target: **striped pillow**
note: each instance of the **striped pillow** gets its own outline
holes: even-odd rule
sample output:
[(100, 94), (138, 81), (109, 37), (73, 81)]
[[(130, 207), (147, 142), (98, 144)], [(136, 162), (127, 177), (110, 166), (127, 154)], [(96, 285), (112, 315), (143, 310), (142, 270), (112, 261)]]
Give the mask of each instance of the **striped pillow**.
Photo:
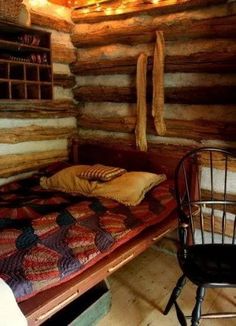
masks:
[(78, 177), (90, 180), (109, 181), (125, 173), (126, 171), (125, 169), (117, 167), (107, 166), (99, 164), (97, 164), (87, 168), (86, 170), (82, 171), (78, 174)]

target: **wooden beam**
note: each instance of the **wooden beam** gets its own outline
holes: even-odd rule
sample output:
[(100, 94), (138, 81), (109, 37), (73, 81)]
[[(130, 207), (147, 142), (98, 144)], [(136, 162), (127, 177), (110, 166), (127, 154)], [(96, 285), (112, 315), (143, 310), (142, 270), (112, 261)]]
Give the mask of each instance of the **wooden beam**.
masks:
[[(111, 60), (109, 59), (105, 59), (97, 61), (87, 60), (80, 60), (70, 65), (71, 71), (73, 73), (76, 75), (94, 75), (117, 74), (136, 74), (136, 64), (138, 56), (136, 57), (132, 57), (120, 58)], [(149, 57), (148, 62), (149, 60), (149, 65), (152, 60)], [(151, 67), (150, 65), (149, 70), (151, 70), (152, 66)]]
[[(227, 72), (231, 73), (236, 72), (236, 53), (221, 52), (220, 50), (213, 53), (205, 52), (200, 52), (188, 55), (177, 55), (171, 56), (167, 55), (165, 59), (165, 72), (199, 72), (222, 73)], [(136, 66), (137, 56), (133, 57), (127, 57), (111, 59), (98, 60), (80, 60), (70, 66), (72, 73), (79, 75), (94, 75), (117, 74), (136, 74)], [(148, 69), (152, 71), (152, 57), (148, 57)]]
[(15, 154), (0, 156), (0, 177), (7, 177), (21, 173), (31, 171), (38, 168), (42, 167), (54, 162), (66, 160), (68, 159), (68, 150), (53, 150), (55, 151), (39, 152), (23, 154)]
[(127, 23), (118, 21), (110, 22), (110, 24), (100, 26), (96, 24), (84, 30), (86, 31), (81, 32), (80, 25), (76, 25), (73, 30), (71, 38), (75, 46), (80, 47), (86, 47), (118, 43), (130, 44), (149, 43), (155, 41), (155, 30), (162, 30), (166, 41), (177, 40), (181, 38), (232, 38), (236, 36), (236, 15), (219, 17), (214, 17), (200, 20), (198, 11), (195, 18), (193, 13), (193, 17), (185, 18), (185, 13), (177, 14), (173, 20), (173, 15), (165, 17), (160, 17), (160, 19), (144, 19), (142, 24), (138, 19), (134, 20), (133, 25), (129, 20)]
[[(225, 157), (222, 153), (214, 152), (212, 155), (213, 167), (214, 169), (225, 170)], [(201, 165), (205, 166), (206, 167), (210, 167), (211, 164), (209, 154), (205, 152), (204, 151), (201, 155), (200, 159)], [(236, 160), (233, 158), (229, 157), (228, 160), (227, 169), (232, 172), (236, 172)], [(221, 196), (222, 199), (222, 195), (220, 194), (215, 195), (217, 196), (217, 199)]]
[(131, 102), (136, 103), (136, 87), (119, 87), (99, 86), (78, 86), (73, 89), (74, 97), (77, 101), (88, 102), (119, 102)]
[[(227, 53), (235, 56), (236, 51), (235, 38), (227, 39), (206, 39), (197, 39), (191, 40), (187, 39), (180, 39), (177, 41), (169, 41), (165, 42), (166, 48), (166, 56), (171, 57), (180, 55), (185, 56), (195, 55), (199, 53), (211, 55), (217, 53)], [(135, 46), (131, 45), (121, 44), (112, 44), (105, 46), (99, 46), (91, 48), (83, 49), (79, 49), (77, 52), (77, 60), (79, 63), (88, 61), (99, 62), (102, 60), (111, 60), (124, 59), (137, 58), (141, 53), (145, 53), (148, 57), (153, 57), (155, 45), (154, 43), (147, 43), (143, 44), (139, 44)]]
[(69, 48), (64, 45), (66, 44), (58, 44), (52, 43), (52, 61), (56, 63), (70, 64), (76, 61), (76, 50), (73, 48)]
[(85, 127), (85, 128), (79, 126), (78, 129), (78, 133), (79, 143), (87, 145), (87, 144), (100, 145), (104, 145), (108, 144), (112, 146), (117, 146), (117, 145), (126, 147), (127, 148), (136, 149), (136, 143), (134, 133), (127, 133), (105, 132), (107, 131), (100, 132), (100, 130), (90, 129)]
[(166, 103), (170, 103), (193, 104), (236, 104), (236, 86), (220, 86), (216, 85), (212, 86), (203, 87), (199, 86), (191, 87), (171, 87), (165, 88), (165, 99)]
[[(236, 104), (236, 86), (219, 86), (209, 86), (203, 87), (199, 86), (191, 87), (166, 87), (164, 92), (165, 94), (165, 103), (192, 104)], [(123, 102), (136, 103), (136, 87), (94, 86), (78, 86), (73, 89), (74, 94), (74, 98), (78, 101), (91, 102)], [(152, 87), (148, 87), (147, 99), (150, 103), (152, 99)]]
[[(214, 233), (221, 234), (222, 234), (222, 218), (217, 216), (214, 216), (214, 222), (215, 220), (214, 227)], [(225, 235), (231, 237), (233, 236), (234, 232), (234, 221), (230, 220), (227, 220), (226, 223)], [(204, 227), (205, 231), (210, 232), (212, 232), (211, 225), (211, 216), (208, 216), (204, 214)], [(200, 230), (200, 223), (199, 218), (196, 217), (195, 220), (195, 228), (199, 228)], [(235, 213), (235, 208), (234, 210), (234, 215)], [(206, 238), (207, 240), (207, 237)]]
[(96, 117), (91, 117), (87, 115), (81, 115), (78, 119), (78, 126), (80, 127), (92, 129), (111, 131), (122, 132), (126, 132), (130, 133), (134, 131), (135, 129), (136, 120), (136, 116), (117, 117), (113, 118), (109, 117), (108, 118), (104, 117), (94, 118)]
[(16, 100), (18, 101), (12, 101), (0, 102), (0, 118), (19, 118), (23, 119), (34, 118), (58, 118), (62, 117), (75, 116), (78, 114), (77, 107), (72, 101), (68, 100), (47, 100), (43, 101), (37, 100), (25, 101)]
[(128, 6), (123, 9), (122, 13), (118, 14), (113, 13), (109, 15), (102, 11), (100, 12), (96, 11), (94, 6), (94, 12), (91, 11), (85, 15), (81, 9), (76, 10), (76, 9), (72, 11), (72, 19), (74, 23), (96, 23), (102, 21), (122, 19), (129, 17), (131, 17), (135, 14), (139, 15), (148, 13), (153, 15), (157, 14), (161, 15), (162, 14), (184, 11), (193, 8), (205, 7), (211, 5), (219, 4), (228, 2), (225, 0), (167, 0), (161, 1), (155, 5), (148, 1), (146, 2), (137, 3), (134, 5)]
[(61, 73), (54, 73), (53, 78), (54, 86), (59, 86), (65, 88), (73, 88), (76, 84), (75, 77), (74, 75), (70, 75)]
[[(233, 122), (212, 121), (206, 120), (185, 120), (165, 119), (167, 130), (165, 137), (173, 137), (180, 138), (191, 139), (199, 141), (209, 139), (221, 140), (226, 141), (236, 141), (236, 122), (232, 121)], [(112, 131), (116, 132), (133, 133), (135, 128), (136, 118), (135, 116), (123, 117), (124, 118), (118, 117), (101, 117), (97, 118), (86, 115), (81, 115), (78, 120), (78, 126), (84, 128), (98, 130)], [(156, 134), (152, 119), (148, 118), (148, 134), (156, 135)]]
[[(164, 109), (164, 117), (170, 119), (196, 120), (204, 118), (205, 120), (209, 120), (226, 121), (230, 122), (235, 120), (236, 109), (236, 105), (216, 105), (202, 104), (198, 105), (180, 104), (165, 104)], [(135, 115), (136, 107), (136, 103), (132, 104), (128, 103), (124, 103), (104, 102), (97, 103), (91, 102), (85, 102), (80, 105), (78, 109), (79, 115), (83, 114), (93, 116), (99, 118), (100, 116), (107, 117), (113, 117), (117, 116), (122, 117), (127, 116), (131, 116)], [(147, 112), (150, 117), (151, 115), (151, 106), (149, 103)]]
[(45, 27), (50, 29), (55, 30), (62, 32), (71, 33), (71, 32), (73, 28), (74, 24), (66, 20), (65, 20), (50, 16), (48, 16), (45, 14), (39, 13), (39, 12), (32, 9), (30, 10), (31, 20), (32, 25), (36, 25), (41, 27)]
[(49, 140), (56, 139), (63, 139), (71, 137), (76, 134), (77, 130), (76, 128), (68, 128), (70, 127), (65, 128), (45, 127), (37, 126), (33, 125), (35, 126), (20, 127), (12, 128), (4, 128), (0, 129), (0, 143), (5, 143), (14, 144), (22, 142), (31, 141)]
[(235, 60), (236, 54), (232, 53), (222, 52), (220, 50), (211, 53), (207, 53), (201, 52), (188, 55), (190, 56), (179, 55), (166, 57), (166, 63), (165, 72), (206, 72), (212, 73), (216, 72), (221, 73), (227, 72), (231, 73), (236, 72), (236, 64)]
[[(203, 200), (209, 200), (213, 197), (211, 197), (211, 192), (207, 190), (201, 189), (201, 196)], [(213, 198), (216, 200), (224, 200), (224, 196), (223, 193), (218, 193), (214, 192)], [(228, 205), (226, 211), (233, 214), (236, 214), (236, 206)], [(227, 200), (236, 202), (236, 195), (234, 194), (227, 194)], [(215, 205), (215, 209), (223, 211), (224, 209), (223, 205)], [(234, 171), (235, 173), (235, 166), (233, 169), (231, 165), (229, 167), (230, 171)], [(210, 207), (209, 205), (208, 207)]]
[(229, 122), (218, 121), (200, 120), (189, 120), (191, 121), (183, 120), (166, 119), (167, 131), (166, 136), (173, 137), (177, 137), (191, 139), (198, 141), (209, 139), (219, 140), (226, 141), (236, 141), (236, 125), (235, 121)]

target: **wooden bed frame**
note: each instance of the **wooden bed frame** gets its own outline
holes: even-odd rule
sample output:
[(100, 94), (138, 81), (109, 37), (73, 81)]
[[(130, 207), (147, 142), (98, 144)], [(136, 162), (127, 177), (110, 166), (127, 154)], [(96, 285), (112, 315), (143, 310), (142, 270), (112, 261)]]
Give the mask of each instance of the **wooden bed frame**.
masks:
[[(145, 230), (137, 236), (123, 245), (119, 247), (107, 257), (104, 258), (94, 265), (79, 275), (64, 283), (52, 288), (39, 293), (27, 300), (20, 303), (19, 305), (22, 311), (27, 318), (29, 325), (39, 325), (98, 283), (144, 251), (156, 241), (163, 237), (163, 236), (177, 227), (177, 217), (175, 210), (170, 216), (160, 223)], [(173, 178), (174, 170), (178, 160), (184, 154), (182, 152), (166, 157), (170, 155), (158, 151), (146, 153), (127, 148), (115, 148), (111, 146), (85, 145), (80, 145), (75, 140), (72, 145), (72, 160), (76, 163), (86, 164), (99, 163), (124, 167), (130, 170), (140, 170), (161, 173), (166, 173), (168, 178)]]

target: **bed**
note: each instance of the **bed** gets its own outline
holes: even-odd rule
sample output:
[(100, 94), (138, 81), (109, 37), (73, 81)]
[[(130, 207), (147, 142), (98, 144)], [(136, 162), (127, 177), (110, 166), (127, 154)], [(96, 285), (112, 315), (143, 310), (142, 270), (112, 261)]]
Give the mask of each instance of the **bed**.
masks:
[[(173, 171), (176, 164), (176, 159), (167, 159), (164, 155), (160, 156), (155, 153), (142, 153), (130, 149), (114, 148), (107, 146), (81, 145), (74, 140), (72, 148), (71, 162), (62, 162), (48, 166), (29, 178), (13, 182), (0, 188), (0, 216), (1, 238), (0, 275), (11, 287), (20, 306), (30, 325), (40, 325), (58, 311), (70, 303), (96, 284), (127, 263), (168, 232), (176, 228), (177, 224), (173, 184)], [(121, 166), (129, 170), (140, 170), (166, 174), (168, 179), (150, 190), (146, 195), (144, 200), (138, 206), (126, 206), (111, 199), (96, 197), (75, 196), (67, 193), (42, 189), (38, 183), (42, 176), (49, 176), (72, 164), (92, 164), (98, 162), (102, 164)]]

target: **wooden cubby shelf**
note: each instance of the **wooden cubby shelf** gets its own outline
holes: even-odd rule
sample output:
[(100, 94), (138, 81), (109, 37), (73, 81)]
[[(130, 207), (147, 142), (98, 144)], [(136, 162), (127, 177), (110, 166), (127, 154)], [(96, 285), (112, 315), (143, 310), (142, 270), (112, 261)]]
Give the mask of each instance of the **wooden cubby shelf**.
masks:
[(0, 100), (30, 99), (43, 100), (53, 99), (53, 77), (51, 57), (51, 34), (48, 32), (29, 28), (0, 21)]

